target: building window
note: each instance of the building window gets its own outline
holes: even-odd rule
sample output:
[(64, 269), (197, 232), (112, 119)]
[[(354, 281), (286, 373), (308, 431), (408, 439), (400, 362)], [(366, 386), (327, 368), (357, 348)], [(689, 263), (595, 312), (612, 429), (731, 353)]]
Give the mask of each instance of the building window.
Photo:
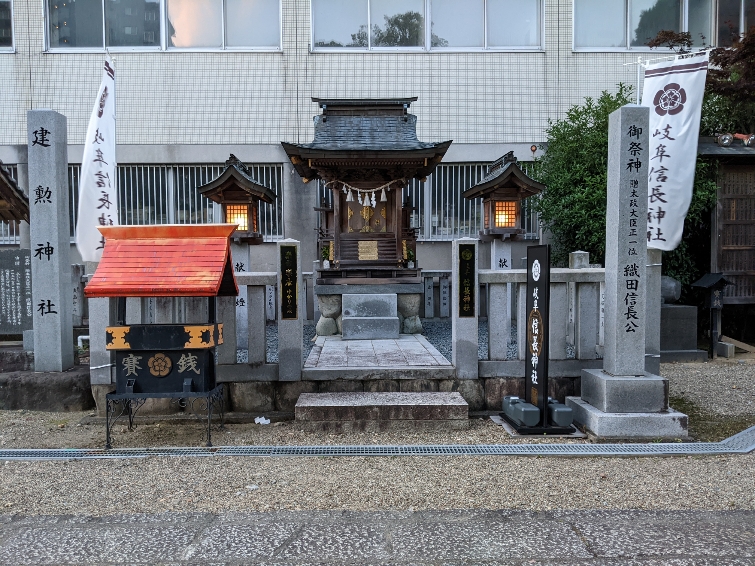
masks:
[(12, 7), (11, 0), (0, 0), (0, 50), (7, 50), (12, 49), (13, 45)]
[(717, 10), (717, 45), (728, 47), (732, 45), (734, 38), (746, 32), (750, 27), (755, 26), (755, 0), (719, 0)]
[[(50, 48), (159, 48), (240, 49), (280, 49), (280, 0), (47, 0), (48, 44)], [(0, 26), (2, 25), (2, 8), (0, 8)], [(2, 39), (2, 28), (0, 27), (0, 43)], [(161, 12), (165, 14), (165, 22), (161, 16)], [(5, 0), (0, 0), (1, 7)]]
[(313, 45), (315, 49), (430, 50), (539, 49), (542, 44), (542, 0), (410, 0), (311, 0)]
[(739, 5), (750, 3), (755, 4), (754, 0), (675, 0), (574, 0), (573, 40), (575, 49), (593, 50), (608, 49), (647, 49), (646, 44), (662, 30), (689, 31), (696, 46), (715, 44), (715, 7), (719, 10), (718, 22), (721, 22), (721, 8), (732, 3)]

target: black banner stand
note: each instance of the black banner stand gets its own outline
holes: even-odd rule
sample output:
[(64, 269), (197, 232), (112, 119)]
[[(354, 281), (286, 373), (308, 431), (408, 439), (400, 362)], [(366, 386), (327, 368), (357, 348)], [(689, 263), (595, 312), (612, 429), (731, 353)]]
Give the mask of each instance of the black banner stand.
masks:
[(514, 422), (503, 412), (499, 415), (521, 435), (541, 435), (545, 434), (558, 435), (571, 434), (577, 431), (573, 426), (563, 427), (550, 425), (548, 414), (548, 375), (549, 339), (550, 245), (540, 245), (527, 247), (527, 272), (526, 327), (517, 331), (526, 333), (525, 370), (525, 401), (537, 407), (540, 412), (540, 422), (535, 426), (525, 426)]

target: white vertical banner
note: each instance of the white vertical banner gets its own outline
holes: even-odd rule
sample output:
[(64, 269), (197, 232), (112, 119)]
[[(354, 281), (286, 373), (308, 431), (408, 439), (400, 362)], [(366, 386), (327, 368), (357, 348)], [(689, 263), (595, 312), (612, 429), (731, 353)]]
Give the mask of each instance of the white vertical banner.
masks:
[(680, 58), (646, 66), (641, 105), (650, 107), (649, 136), (650, 141), (648, 199), (648, 247), (667, 251), (675, 249), (681, 241), (684, 222), (692, 197), (701, 113), (708, 62), (708, 52), (699, 56)]
[(119, 225), (116, 186), (116, 157), (115, 153), (116, 137), (115, 73), (112, 61), (108, 55), (105, 61), (100, 89), (89, 122), (86, 136), (79, 183), (78, 215), (76, 229), (76, 245), (84, 261), (96, 262), (100, 260), (104, 246), (104, 238), (97, 228), (101, 226)]

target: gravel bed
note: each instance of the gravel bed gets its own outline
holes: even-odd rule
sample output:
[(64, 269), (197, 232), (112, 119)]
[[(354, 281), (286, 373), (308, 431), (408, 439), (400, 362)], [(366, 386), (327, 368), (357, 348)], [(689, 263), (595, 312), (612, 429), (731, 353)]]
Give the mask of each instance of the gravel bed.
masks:
[[(266, 326), (266, 341), (267, 345), (266, 358), (268, 363), (278, 363), (278, 326), (276, 322), (268, 322)], [(315, 331), (315, 325), (310, 320), (304, 323), (303, 332), (303, 352), (302, 357), (305, 362), (314, 345)], [(248, 359), (248, 349), (237, 349), (237, 363), (247, 363)]]
[[(649, 458), (447, 457), (241, 458), (151, 458), (123, 460), (0, 463), (0, 513), (33, 515), (186, 512), (256, 511), (313, 509), (370, 511), (379, 510), (507, 509), (543, 510), (560, 509), (755, 509), (755, 454), (740, 456), (712, 456)], [(262, 444), (297, 445), (330, 444), (465, 444), (558, 442), (588, 442), (580, 439), (513, 439), (488, 419), (472, 419), (469, 431), (401, 432), (335, 434), (303, 432), (292, 421), (270, 425), (238, 424), (212, 434), (215, 445)], [(720, 361), (701, 364), (663, 364), (660, 372), (669, 378), (671, 395), (686, 396), (706, 410), (727, 414), (754, 414), (755, 360), (733, 363)], [(89, 413), (46, 413), (22, 411), (0, 411), (0, 447), (101, 447), (104, 442), (104, 425), (83, 425), (78, 422)], [(116, 425), (113, 443), (118, 447), (202, 445), (202, 426), (195, 421), (182, 423), (139, 424), (134, 432)]]
[(684, 397), (713, 414), (726, 416), (755, 415), (755, 359), (742, 359), (731, 361), (719, 358), (716, 362), (694, 363), (661, 364), (661, 374), (669, 379), (669, 391), (671, 397)]
[[(447, 360), (451, 361), (451, 339), (452, 335), (451, 324), (451, 319), (437, 321), (422, 321), (423, 327), (423, 333), (427, 339)], [(478, 320), (478, 359), (487, 361), (489, 348), (488, 343), (489, 336), (487, 320)], [(511, 338), (507, 348), (507, 359), (516, 359), (518, 354), (517, 347), (517, 328), (515, 323), (512, 323)]]

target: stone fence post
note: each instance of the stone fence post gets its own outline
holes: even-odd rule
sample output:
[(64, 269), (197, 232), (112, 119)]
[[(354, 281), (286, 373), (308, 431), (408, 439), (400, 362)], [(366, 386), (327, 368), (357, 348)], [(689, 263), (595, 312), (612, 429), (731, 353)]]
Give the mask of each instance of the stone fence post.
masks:
[(303, 346), (303, 320), (306, 316), (306, 304), (303, 298), (303, 293), (300, 246), (300, 242), (292, 239), (285, 239), (277, 243), (278, 287), (278, 330), (279, 352), (278, 375), (279, 381), (301, 381)]
[(477, 274), (478, 260), (478, 240), (470, 238), (462, 238), (453, 241), (452, 262), (453, 277), (452, 294), (452, 362), (456, 370), (457, 379), (478, 379), (478, 334), (479, 286)]

